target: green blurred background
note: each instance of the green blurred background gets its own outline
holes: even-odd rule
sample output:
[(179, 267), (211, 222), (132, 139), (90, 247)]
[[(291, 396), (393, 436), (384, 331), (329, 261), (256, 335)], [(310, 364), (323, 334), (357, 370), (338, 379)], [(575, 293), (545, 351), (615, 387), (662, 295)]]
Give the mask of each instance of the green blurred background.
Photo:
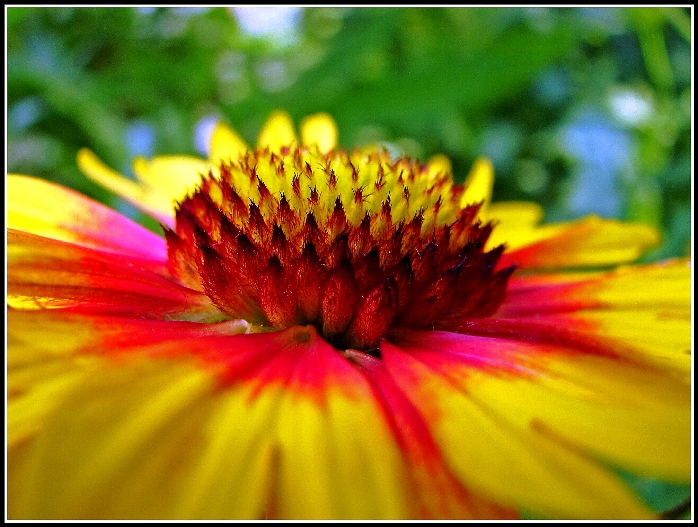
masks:
[[(476, 157), (487, 154), (497, 170), (494, 200), (534, 200), (545, 206), (547, 221), (565, 220), (591, 213), (652, 224), (664, 232), (664, 244), (645, 259), (688, 255), (691, 251), (691, 8), (185, 8), (173, 8), (7, 8), (7, 170), (39, 176), (79, 189), (157, 229), (156, 225), (82, 176), (74, 165), (77, 149), (87, 145), (110, 165), (128, 174), (132, 156), (177, 153), (204, 155), (207, 135), (216, 119), (226, 119), (252, 145), (267, 115), (276, 108), (286, 108), (297, 122), (307, 114), (326, 110), (336, 118), (344, 147), (379, 141), (392, 151), (423, 159), (441, 152), (453, 159), (455, 177), (462, 181)], [(659, 511), (685, 497), (688, 488), (629, 478)]]
[(341, 143), (346, 146), (381, 140), (392, 150), (422, 159), (441, 151), (453, 159), (455, 176), (463, 179), (476, 156), (489, 155), (497, 170), (495, 200), (526, 199), (543, 204), (550, 222), (592, 214), (651, 223), (664, 231), (664, 243), (649, 259), (690, 254), (691, 233), (691, 9), (680, 8), (243, 8), (7, 8), (8, 170), (40, 176), (64, 183), (132, 214), (137, 214), (85, 179), (75, 169), (76, 150), (87, 145), (112, 166), (129, 173), (131, 156), (173, 153), (202, 154), (206, 134), (215, 118), (225, 118), (252, 144), (270, 111), (284, 107), (297, 120), (316, 111), (329, 111), (339, 123)]

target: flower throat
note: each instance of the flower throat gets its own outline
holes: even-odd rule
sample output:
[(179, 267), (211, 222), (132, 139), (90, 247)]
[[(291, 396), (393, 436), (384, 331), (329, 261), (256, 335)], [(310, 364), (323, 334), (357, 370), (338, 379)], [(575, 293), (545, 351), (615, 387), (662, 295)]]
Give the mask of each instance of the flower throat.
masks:
[(296, 325), (312, 324), (337, 349), (373, 350), (390, 327), (400, 326), (418, 329), (445, 329), (465, 318), (491, 316), (504, 299), (506, 285), (513, 268), (494, 270), (503, 248), (483, 250), (493, 226), (477, 221), (478, 204), (459, 205), (463, 189), (454, 185), (450, 175), (433, 171), (406, 158), (394, 161), (384, 152), (334, 151), (324, 155), (314, 147), (293, 146), (274, 153), (267, 149), (248, 152), (204, 177), (198, 190), (178, 204), (174, 230), (166, 230), (169, 272), (190, 287), (204, 292), (226, 315), (277, 330)]

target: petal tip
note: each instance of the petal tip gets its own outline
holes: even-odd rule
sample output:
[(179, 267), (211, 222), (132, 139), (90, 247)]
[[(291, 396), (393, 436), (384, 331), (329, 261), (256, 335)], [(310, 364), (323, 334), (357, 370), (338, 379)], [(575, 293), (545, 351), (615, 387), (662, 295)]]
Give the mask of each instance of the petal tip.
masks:
[(320, 112), (306, 117), (302, 120), (300, 125), (301, 135), (301, 140), (304, 145), (317, 144), (321, 152), (325, 153), (331, 151), (337, 146), (338, 136), (338, 127), (332, 116), (325, 112)]
[(257, 146), (261, 148), (268, 147), (273, 150), (278, 149), (283, 146), (287, 146), (298, 142), (293, 123), (290, 114), (284, 110), (275, 110), (269, 117), (263, 126), (258, 138)]
[(210, 138), (209, 151), (209, 159), (215, 163), (221, 160), (238, 157), (243, 152), (249, 149), (247, 144), (232, 127), (223, 121), (218, 121), (214, 128)]
[(461, 201), (461, 206), (463, 207), (473, 203), (482, 202), (485, 207), (491, 199), (494, 180), (494, 168), (492, 163), (487, 157), (479, 157), (474, 163), (464, 183), (464, 192)]

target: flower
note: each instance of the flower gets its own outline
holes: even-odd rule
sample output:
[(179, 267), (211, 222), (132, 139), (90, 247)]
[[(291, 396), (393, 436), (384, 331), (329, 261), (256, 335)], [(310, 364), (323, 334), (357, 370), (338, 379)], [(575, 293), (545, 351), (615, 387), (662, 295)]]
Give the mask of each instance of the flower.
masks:
[(8, 507), (10, 518), (513, 518), (521, 514), (573, 518), (646, 518), (657, 516), (626, 485), (616, 469), (677, 482), (689, 482), (691, 462), (690, 365), (690, 261), (681, 259), (646, 265), (626, 265), (658, 241), (656, 232), (646, 226), (590, 217), (569, 223), (541, 225), (542, 209), (531, 203), (491, 203), (492, 164), (479, 159), (463, 185), (454, 184), (446, 158), (437, 157), (422, 165), (409, 159), (393, 159), (375, 147), (349, 152), (336, 148), (338, 131), (330, 116), (319, 114), (303, 120), (299, 142), (287, 113), (272, 114), (253, 151), (223, 123), (213, 133), (209, 159), (161, 157), (134, 160), (135, 182), (113, 171), (86, 149), (77, 154), (83, 172), (162, 222), (164, 238), (72, 190), (24, 175), (8, 177)]

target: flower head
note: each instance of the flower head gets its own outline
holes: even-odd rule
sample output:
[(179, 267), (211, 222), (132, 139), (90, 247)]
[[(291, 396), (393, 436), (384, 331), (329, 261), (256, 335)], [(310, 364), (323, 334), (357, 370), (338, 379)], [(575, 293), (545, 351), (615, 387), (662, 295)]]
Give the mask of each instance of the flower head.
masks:
[(304, 120), (299, 141), (288, 116), (280, 111), (271, 116), (253, 150), (222, 123), (214, 132), (208, 160), (174, 156), (134, 161), (135, 182), (113, 171), (86, 149), (77, 158), (85, 173), (143, 209), (163, 224), (163, 238), (73, 191), (23, 175), (9, 178), (8, 283), (8, 507), (12, 518), (116, 518), (395, 517), (512, 518), (523, 512), (550, 517), (643, 518), (654, 514), (618, 477), (615, 468), (680, 482), (690, 478), (690, 264), (685, 260), (607, 269), (633, 260), (658, 239), (650, 228), (591, 217), (565, 224), (540, 225), (541, 208), (529, 203), (490, 203), (492, 166), (479, 159), (463, 185), (457, 185), (443, 156), (422, 164), (372, 148), (347, 152), (337, 148), (337, 128), (325, 113)]
[(500, 305), (512, 267), (495, 272), (495, 266), (503, 248), (483, 250), (492, 226), (476, 222), (479, 204), (459, 205), (462, 191), (454, 189), (447, 174), (430, 174), (426, 167), (404, 159), (394, 162), (383, 152), (350, 154), (340, 151), (323, 154), (315, 147), (293, 146), (276, 153), (267, 149), (250, 152), (231, 163), (220, 164), (220, 175), (204, 177), (200, 189), (177, 205), (174, 230), (166, 230), (170, 274), (194, 289), (203, 291), (226, 315), (278, 330), (298, 325), (314, 324), (323, 338), (339, 349), (375, 350), (390, 327), (444, 328), (458, 318), (491, 316)]

